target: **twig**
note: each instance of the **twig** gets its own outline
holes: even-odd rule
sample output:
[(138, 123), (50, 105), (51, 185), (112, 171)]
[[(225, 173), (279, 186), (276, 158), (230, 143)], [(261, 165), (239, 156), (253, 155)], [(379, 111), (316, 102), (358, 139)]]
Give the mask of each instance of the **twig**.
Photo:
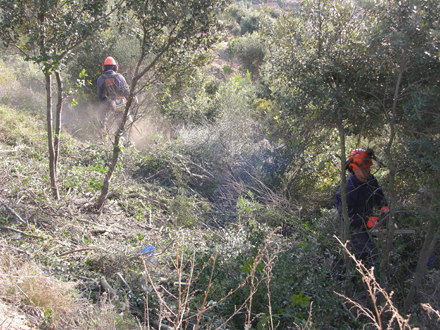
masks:
[(28, 226), (28, 223), (25, 221), (13, 210), (0, 199), (0, 203), (11, 213), (16, 217), (17, 217), (17, 219), (25, 225)]
[(131, 293), (133, 293), (130, 287), (126, 281), (125, 280), (120, 273), (116, 273), (121, 280), (126, 286), (128, 289), (129, 293), (133, 294)]
[(205, 296), (202, 304), (200, 312), (198, 313), (197, 320), (196, 324), (195, 329), (197, 329), (201, 320), (201, 318), (204, 312), (206, 306), (206, 302), (208, 297), (211, 286), (212, 286), (214, 273), (215, 266), (217, 259), (218, 251), (216, 251), (213, 260), (212, 258), (213, 262), (210, 278), (209, 279), (208, 286), (205, 292)]
[(100, 282), (101, 286), (104, 290), (104, 291), (109, 293), (111, 299), (112, 298), (116, 296), (117, 296), (117, 291), (110, 286), (106, 280), (105, 277), (101, 277)]
[(15, 284), (15, 285), (19, 290), (19, 292), (20, 290), (22, 294), (23, 292), (23, 294), (30, 302), (34, 304), (27, 294), (21, 289), (19, 285)]
[(8, 248), (16, 251), (20, 253), (22, 253), (28, 255), (30, 257), (32, 257), (30, 253), (24, 250), (22, 250), (6, 245), (4, 245), (0, 244), (0, 247)]
[(142, 198), (161, 208), (165, 210), (168, 210), (168, 206), (160, 202), (146, 196), (138, 193), (134, 193), (126, 195), (128, 196), (126, 197), (130, 198), (136, 198), (134, 197)]
[(33, 195), (34, 193), (31, 191), (25, 191), (25, 193), (28, 197), (32, 199), (32, 200), (35, 204), (40, 210), (43, 213), (49, 216), (55, 217), (59, 217), (60, 216), (54, 208), (49, 205), (46, 205), (47, 208), (51, 209), (51, 210), (53, 213), (46, 212), (35, 199), (31, 194)]
[(153, 230), (160, 231), (157, 229), (152, 227), (146, 226), (141, 225), (137, 224), (139, 227), (143, 229), (148, 231)]
[(214, 231), (213, 228), (204, 223), (203, 221), (199, 220), (198, 221), (198, 222), (205, 226), (208, 230), (212, 230), (213, 233), (218, 236), (225, 241), (225, 237), (224, 237), (219, 234), (218, 235), (218, 231)]
[(164, 307), (174, 316), (172, 317), (177, 317), (177, 316), (163, 300), (161, 296), (157, 291), (156, 287), (154, 285), (147, 267), (144, 260), (144, 268), (146, 272), (147, 276), (152, 288), (154, 291), (159, 300), (163, 307)]
[(88, 250), (94, 250), (98, 248), (94, 247), (92, 248), (84, 248), (70, 251), (63, 253), (57, 256), (59, 257), (63, 256), (77, 252)]
[(159, 329), (159, 324), (160, 326), (160, 330), (169, 330), (173, 329), (173, 328), (163, 324), (158, 323), (160, 322), (155, 321), (151, 321), (151, 324), (157, 328)]
[(93, 279), (82, 276), (75, 276), (79, 279), (89, 281), (93, 281)]
[[(378, 284), (374, 276), (374, 266), (369, 270), (361, 261), (357, 260), (355, 256), (347, 249), (347, 243), (343, 244), (336, 236), (333, 236), (344, 249), (348, 256), (355, 262), (357, 271), (361, 274), (362, 280), (366, 286), (369, 295), (373, 304), (374, 311), (362, 306), (361, 304), (345, 296), (334, 291), (335, 294), (346, 299), (345, 303), (349, 303), (353, 305), (350, 309), (357, 307), (359, 310), (361, 315), (365, 316), (372, 321), (368, 324), (383, 330), (382, 319), (385, 313), (389, 313), (388, 325), (385, 325), (386, 329), (391, 329), (394, 322), (397, 322), (397, 324), (401, 330), (412, 329), (409, 325), (409, 319), (406, 319), (400, 315), (398, 309), (393, 305), (392, 298), (393, 292), (389, 293)], [(385, 300), (384, 304), (378, 306), (378, 294), (381, 294)]]
[(206, 170), (206, 169), (199, 165), (187, 159), (187, 161), (191, 164), (192, 164), (197, 167), (210, 176), (210, 177), (215, 178), (215, 176)]
[(96, 225), (98, 224), (87, 220), (77, 218), (76, 220), (82, 222), (94, 225)]
[(162, 251), (157, 254), (157, 255), (165, 253), (170, 246), (175, 242), (173, 241), (171, 241)]
[(341, 304), (343, 308), (349, 315), (351, 319), (355, 321), (356, 319), (356, 318), (352, 313), (347, 307), (344, 303), (341, 303)]
[(160, 288), (163, 290), (170, 296), (176, 300), (178, 300), (178, 298), (167, 290), (161, 285)]
[(35, 238), (44, 239), (43, 237), (33, 235), (25, 233), (25, 232), (12, 228), (8, 227), (0, 226), (0, 229), (5, 230), (7, 230), (19, 233), (23, 235)]
[(438, 321), (440, 321), (440, 314), (438, 310), (433, 309), (429, 303), (424, 304), (422, 303), (421, 305), (425, 311), (427, 311), (430, 318), (431, 320), (431, 314), (434, 314), (437, 318)]
[[(0, 276), (6, 277), (21, 278), (49, 278), (49, 277), (40, 275), (34, 276), (15, 275), (5, 274), (0, 274)], [(3, 296), (2, 299), (4, 298)], [(0, 328), (1, 330), (1, 326)]]

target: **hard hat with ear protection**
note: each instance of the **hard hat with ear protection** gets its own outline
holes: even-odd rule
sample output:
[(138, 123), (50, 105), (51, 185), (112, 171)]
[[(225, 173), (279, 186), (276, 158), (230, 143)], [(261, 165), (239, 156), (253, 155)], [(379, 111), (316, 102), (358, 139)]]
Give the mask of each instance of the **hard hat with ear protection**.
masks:
[(112, 57), (107, 57), (104, 62), (102, 67), (102, 71), (105, 71), (105, 66), (115, 66), (115, 70), (113, 71), (117, 72), (118, 70), (118, 66), (116, 60)]
[(350, 167), (353, 169), (360, 169), (360, 168), (364, 169), (373, 166), (372, 159), (375, 159), (373, 150), (370, 148), (365, 149), (367, 150), (361, 149), (356, 149), (351, 152), (347, 161), (347, 163), (346, 168)]

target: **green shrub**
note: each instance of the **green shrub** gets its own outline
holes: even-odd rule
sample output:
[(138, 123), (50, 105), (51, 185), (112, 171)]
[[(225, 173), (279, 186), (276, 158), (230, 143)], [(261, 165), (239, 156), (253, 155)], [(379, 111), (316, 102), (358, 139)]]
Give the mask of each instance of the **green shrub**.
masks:
[(30, 63), (23, 61), (19, 55), (6, 57), (5, 61), (0, 60), (0, 69), (3, 74), (0, 80), (0, 103), (6, 105), (43, 117), (45, 106), (45, 93), (44, 84), (40, 80), (44, 81), (44, 78), (36, 73), (33, 66)]
[(240, 19), (239, 23), (241, 28), (241, 34), (244, 35), (247, 33), (251, 34), (258, 31), (259, 29), (260, 20), (259, 13), (255, 11), (247, 11), (244, 16)]
[(224, 65), (223, 67), (223, 71), (225, 74), (229, 74), (232, 73), (233, 70), (232, 70), (231, 66), (227, 65)]
[(240, 24), (240, 22), (242, 18), (245, 14), (245, 9), (236, 5), (233, 5), (229, 7), (228, 12), (230, 16), (236, 20), (236, 22)]
[(228, 45), (226, 52), (229, 56), (233, 58), (237, 58), (243, 62), (243, 71), (249, 71), (255, 75), (258, 73), (265, 57), (266, 49), (264, 42), (260, 38), (257, 32), (248, 34), (240, 38), (236, 38), (231, 42)]

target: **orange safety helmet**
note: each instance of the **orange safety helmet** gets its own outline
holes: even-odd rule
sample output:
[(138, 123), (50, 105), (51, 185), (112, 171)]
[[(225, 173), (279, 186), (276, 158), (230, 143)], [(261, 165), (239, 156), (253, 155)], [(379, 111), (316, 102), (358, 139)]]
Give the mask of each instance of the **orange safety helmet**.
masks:
[(115, 69), (116, 73), (118, 70), (118, 66), (116, 60), (112, 57), (107, 57), (104, 62), (102, 67), (102, 71), (105, 71), (104, 66), (113, 66), (117, 67)]
[(372, 159), (374, 159), (374, 154), (372, 149), (371, 148), (367, 148), (367, 150), (361, 149), (356, 149), (351, 152), (349, 156), (348, 162), (348, 166), (353, 167), (351, 168), (357, 169), (361, 168), (364, 169), (373, 166)]

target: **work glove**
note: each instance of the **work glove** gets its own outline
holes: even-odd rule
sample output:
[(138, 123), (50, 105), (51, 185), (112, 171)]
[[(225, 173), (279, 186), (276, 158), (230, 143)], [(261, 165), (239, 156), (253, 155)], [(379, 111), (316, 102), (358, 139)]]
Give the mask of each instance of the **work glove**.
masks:
[(374, 216), (370, 216), (367, 223), (367, 227), (370, 229), (373, 228), (379, 219), (379, 217)]
[(387, 206), (383, 206), (380, 210), (379, 215), (381, 216), (385, 216), (389, 214), (390, 210)]

